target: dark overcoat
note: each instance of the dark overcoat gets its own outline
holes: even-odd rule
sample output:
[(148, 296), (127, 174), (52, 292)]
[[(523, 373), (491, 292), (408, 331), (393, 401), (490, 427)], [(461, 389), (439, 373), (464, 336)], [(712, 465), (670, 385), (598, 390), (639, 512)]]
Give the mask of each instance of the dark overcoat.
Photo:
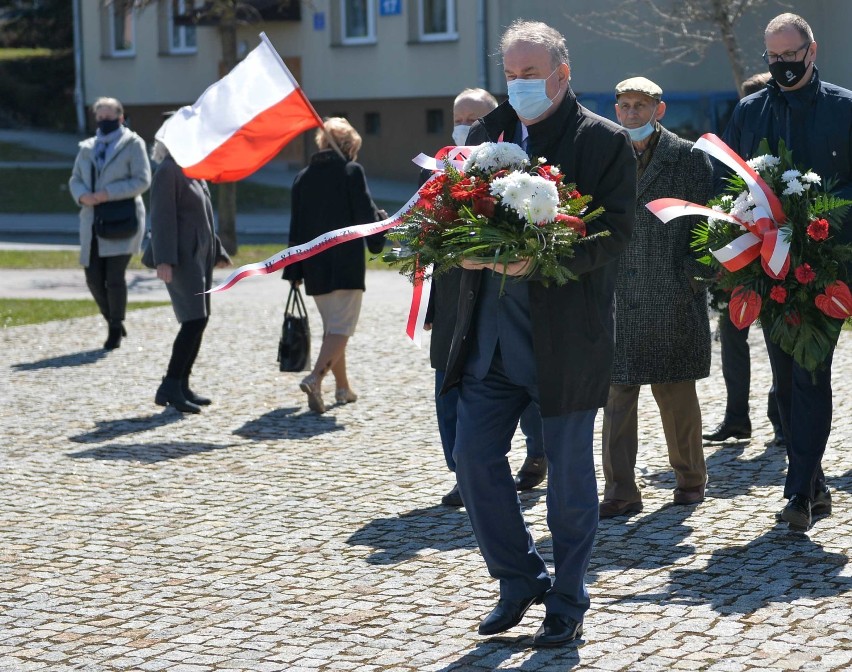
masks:
[(644, 205), (658, 198), (677, 198), (704, 205), (713, 187), (712, 169), (706, 153), (691, 150), (693, 144), (662, 128), (660, 137), (649, 164), (638, 182), (638, 199), (631, 242), (620, 259), (616, 293), (616, 336), (612, 383), (623, 385), (659, 384), (699, 379), (709, 375), (710, 359), (710, 338), (706, 286), (693, 278), (707, 275), (708, 267), (697, 262), (689, 247), (694, 228), (701, 220), (696, 217), (682, 217), (663, 224)]
[[(369, 191), (362, 166), (354, 161), (346, 161), (332, 149), (316, 152), (308, 166), (297, 175), (292, 188), (289, 245), (294, 246), (308, 242), (327, 232), (348, 226), (374, 222), (382, 219)], [(306, 295), (320, 295), (343, 289), (365, 289), (366, 260), (364, 251), (365, 239), (356, 239), (336, 245), (314, 256), (286, 267), (283, 277), (288, 280), (304, 280)], [(375, 254), (381, 252), (384, 242), (384, 233), (366, 238), (367, 247)]]
[(210, 313), (210, 294), (203, 293), (212, 288), (212, 271), (218, 259), (229, 260), (214, 229), (213, 210), (207, 185), (203, 180), (187, 178), (171, 156), (167, 156), (154, 173), (151, 191), (151, 242), (154, 265), (167, 264), (173, 266), (173, 280), (166, 284), (177, 320), (182, 323), (207, 317)]
[[(576, 246), (574, 256), (565, 263), (580, 278), (561, 286), (528, 280), (532, 334), (541, 412), (546, 417), (603, 407), (607, 400), (613, 356), (614, 320), (614, 293), (617, 268), (615, 261), (630, 241), (636, 202), (636, 160), (627, 134), (612, 122), (592, 113), (579, 104), (571, 90), (551, 117), (528, 127), (530, 157), (544, 156), (551, 163), (559, 166), (569, 182), (576, 183), (578, 191), (593, 196), (590, 208), (604, 207), (605, 213), (589, 225), (589, 232), (608, 231), (610, 235)], [(457, 319), (445, 377), (445, 389), (459, 383), (476, 326), (474, 316), (482, 271), (463, 270), (462, 274)], [(501, 139), (511, 143), (519, 129), (518, 118), (511, 106), (505, 102), (474, 125), (468, 138), (470, 146)]]

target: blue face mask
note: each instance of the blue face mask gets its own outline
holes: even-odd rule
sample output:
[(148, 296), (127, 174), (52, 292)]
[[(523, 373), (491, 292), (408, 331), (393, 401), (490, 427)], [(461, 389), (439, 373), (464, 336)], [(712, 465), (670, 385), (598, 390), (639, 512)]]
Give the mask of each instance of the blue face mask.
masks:
[(546, 82), (558, 70), (554, 70), (546, 79), (516, 79), (508, 82), (507, 86), (510, 105), (521, 118), (528, 119), (534, 119), (545, 113), (554, 102), (546, 95)]
[(624, 127), (633, 142), (639, 142), (649, 137), (654, 131), (656, 122), (654, 114), (650, 120), (645, 124), (637, 128), (628, 128)]

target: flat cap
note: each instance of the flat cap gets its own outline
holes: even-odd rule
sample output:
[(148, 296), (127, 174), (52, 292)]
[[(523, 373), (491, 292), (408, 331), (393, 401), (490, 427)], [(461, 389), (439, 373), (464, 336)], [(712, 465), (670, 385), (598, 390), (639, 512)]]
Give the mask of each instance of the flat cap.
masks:
[(618, 83), (615, 88), (616, 99), (620, 95), (629, 92), (635, 92), (643, 94), (656, 99), (660, 100), (662, 96), (662, 89), (654, 82), (644, 77), (633, 77), (624, 80)]

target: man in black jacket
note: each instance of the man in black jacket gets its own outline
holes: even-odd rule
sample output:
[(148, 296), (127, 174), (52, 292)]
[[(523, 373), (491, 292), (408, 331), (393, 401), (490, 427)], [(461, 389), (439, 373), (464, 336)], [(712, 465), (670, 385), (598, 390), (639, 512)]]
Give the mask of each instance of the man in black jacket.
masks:
[[(636, 161), (627, 136), (619, 127), (579, 106), (570, 86), (570, 66), (563, 36), (544, 23), (517, 20), (503, 34), (501, 46), (509, 100), (471, 128), (468, 144), (502, 140), (522, 144), (531, 157), (542, 157), (561, 168), (566, 180), (593, 198), (589, 208), (604, 207), (605, 213), (589, 225), (589, 232), (606, 231), (609, 235), (578, 245), (566, 264), (579, 278), (560, 287), (524, 276), (526, 260), (510, 263), (504, 270), (509, 277), (501, 293), (501, 269), (464, 260), (458, 314), (445, 379), (445, 389), (460, 383), (457, 434), (454, 452), (459, 488), (489, 572), (500, 581), (500, 600), (478, 629), (481, 635), (493, 635), (515, 627), (532, 604), (544, 601), (547, 614), (532, 643), (537, 646), (557, 646), (579, 637), (589, 602), (584, 580), (597, 527), (598, 500), (593, 458), (593, 430), (596, 413), (607, 402), (613, 353), (613, 300), (617, 258), (629, 242), (636, 201)], [(520, 414), (532, 401), (540, 407), (549, 472), (547, 502), (555, 565), (553, 580), (524, 522), (507, 457)]]
[[(810, 27), (802, 17), (785, 12), (770, 21), (765, 31), (765, 58), (773, 79), (763, 90), (743, 99), (736, 107), (724, 136), (725, 142), (745, 160), (754, 157), (761, 139), (767, 139), (774, 154), (781, 138), (791, 150), (795, 162), (816, 172), (824, 180), (837, 179), (835, 190), (842, 198), (852, 198), (852, 91), (821, 81), (816, 65), (817, 45)], [(777, 517), (796, 530), (807, 530), (814, 515), (828, 515), (831, 511), (831, 496), (826, 486), (821, 461), (830, 432), (832, 415), (831, 356), (827, 358), (826, 367), (813, 375), (799, 366), (771, 340), (764, 329), (773, 374), (789, 463), (784, 492), (787, 504)], [(847, 221), (839, 237), (843, 243), (852, 241), (852, 225)], [(717, 188), (720, 192), (724, 171), (717, 171)]]

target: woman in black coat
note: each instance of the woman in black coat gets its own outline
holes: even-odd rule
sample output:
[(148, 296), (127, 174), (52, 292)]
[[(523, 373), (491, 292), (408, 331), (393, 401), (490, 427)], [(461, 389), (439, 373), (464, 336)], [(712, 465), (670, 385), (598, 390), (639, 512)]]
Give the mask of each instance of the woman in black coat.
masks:
[[(314, 154), (308, 167), (298, 174), (293, 184), (289, 246), (302, 244), (330, 231), (352, 225), (371, 223), (382, 219), (388, 215), (377, 208), (371, 197), (362, 166), (355, 162), (362, 138), (344, 118), (325, 119), (325, 128), (317, 131), (315, 139), (320, 151)], [(354, 402), (358, 397), (350, 388), (346, 370), (345, 350), (348, 340), (354, 333), (360, 311), (365, 284), (366, 263), (363, 238), (340, 244), (285, 269), (283, 277), (298, 287), (304, 281), (306, 294), (313, 296), (323, 321), (323, 342), (312, 372), (300, 382), (300, 389), (306, 393), (310, 409), (318, 413), (326, 412), (321, 390), (323, 377), (330, 371), (336, 382), (335, 401), (340, 404)], [(378, 254), (384, 246), (384, 234), (376, 234), (365, 239), (370, 252)], [(337, 146), (333, 148), (329, 135)]]
[(151, 158), (161, 162), (154, 176), (151, 189), (151, 242), (142, 261), (156, 269), (158, 278), (165, 282), (180, 329), (174, 341), (167, 372), (155, 395), (155, 403), (162, 406), (171, 405), (181, 412), (199, 413), (201, 406), (211, 404), (210, 399), (196, 394), (189, 388), (189, 377), (200, 347), (210, 312), (210, 294), (205, 294), (212, 286), (212, 268), (230, 265), (231, 261), (214, 230), (213, 209), (206, 181), (186, 177), (163, 144), (157, 140)]

